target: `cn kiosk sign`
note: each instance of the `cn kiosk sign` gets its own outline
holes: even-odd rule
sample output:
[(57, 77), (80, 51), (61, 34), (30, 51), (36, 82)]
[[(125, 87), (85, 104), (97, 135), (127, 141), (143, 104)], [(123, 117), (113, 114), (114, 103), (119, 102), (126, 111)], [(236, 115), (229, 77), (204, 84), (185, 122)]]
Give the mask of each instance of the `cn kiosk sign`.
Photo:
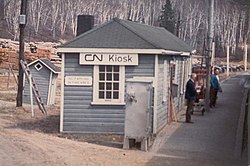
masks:
[(104, 53), (80, 53), (80, 64), (83, 65), (138, 65), (138, 54), (122, 54)]

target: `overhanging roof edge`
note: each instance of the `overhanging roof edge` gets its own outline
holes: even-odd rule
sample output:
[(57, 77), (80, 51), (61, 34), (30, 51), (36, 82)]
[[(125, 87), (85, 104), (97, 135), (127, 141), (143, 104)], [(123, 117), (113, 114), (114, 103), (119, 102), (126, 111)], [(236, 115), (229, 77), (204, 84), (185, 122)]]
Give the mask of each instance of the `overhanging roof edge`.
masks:
[(116, 48), (61, 48), (63, 47), (57, 49), (58, 54), (59, 53), (79, 53), (83, 52), (92, 53), (135, 53), (156, 54), (161, 54), (166, 50), (162, 49), (138, 49)]
[(60, 71), (56, 71), (52, 68), (49, 66), (44, 62), (40, 59), (36, 59), (38, 60), (33, 61), (28, 64), (28, 67), (32, 65), (37, 62), (40, 62), (44, 65), (54, 73), (56, 74), (60, 73)]
[(189, 56), (190, 54), (190, 52), (183, 52), (170, 50), (160, 49), (133, 49), (111, 48), (58, 48), (57, 52), (60, 53), (83, 53), (81, 52), (90, 53), (130, 53), (147, 54), (151, 54), (168, 55), (174, 55)]

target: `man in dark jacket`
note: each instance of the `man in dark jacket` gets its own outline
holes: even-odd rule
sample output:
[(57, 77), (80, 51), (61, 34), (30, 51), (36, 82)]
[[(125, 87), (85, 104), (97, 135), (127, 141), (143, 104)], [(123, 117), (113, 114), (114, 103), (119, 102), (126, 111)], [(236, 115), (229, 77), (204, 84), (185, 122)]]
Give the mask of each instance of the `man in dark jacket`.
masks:
[(187, 103), (186, 116), (186, 122), (189, 123), (194, 123), (192, 122), (191, 121), (191, 112), (193, 111), (193, 107), (195, 99), (196, 92), (195, 85), (196, 74), (192, 72), (191, 77), (186, 84), (186, 88), (185, 97)]

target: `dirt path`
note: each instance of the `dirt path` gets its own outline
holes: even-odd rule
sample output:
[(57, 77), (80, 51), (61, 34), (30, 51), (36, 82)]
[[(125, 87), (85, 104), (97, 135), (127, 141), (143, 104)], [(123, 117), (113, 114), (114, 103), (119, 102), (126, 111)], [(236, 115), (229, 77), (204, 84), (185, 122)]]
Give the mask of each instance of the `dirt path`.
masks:
[(139, 151), (129, 150), (125, 150), (91, 144), (84, 142), (79, 142), (63, 138), (60, 138), (52, 134), (46, 134), (36, 131), (31, 128), (27, 130), (20, 125), (19, 115), (28, 113), (15, 109), (14, 103), (11, 103), (0, 101), (0, 165), (7, 166), (30, 166), (36, 165), (38, 166), (43, 165), (60, 166), (64, 165), (77, 166), (113, 166), (135, 166), (146, 165), (151, 158), (151, 154)]

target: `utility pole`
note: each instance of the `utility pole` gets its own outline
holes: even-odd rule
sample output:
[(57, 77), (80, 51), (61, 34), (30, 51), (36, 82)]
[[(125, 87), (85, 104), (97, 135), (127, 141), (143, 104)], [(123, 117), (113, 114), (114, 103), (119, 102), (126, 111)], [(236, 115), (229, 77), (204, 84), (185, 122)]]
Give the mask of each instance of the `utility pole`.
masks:
[(4, 11), (5, 13), (4, 9), (4, 5), (5, 1), (4, 3), (5, 0), (0, 0), (0, 23), (4, 18)]
[(24, 44), (25, 44), (24, 40), (25, 34), (26, 18), (27, 2), (29, 0), (21, 0), (21, 7), (19, 19), (19, 27), (20, 31), (19, 40), (19, 67), (18, 84), (18, 90), (17, 94), (16, 105), (17, 107), (21, 107), (23, 102), (22, 99), (23, 101), (23, 71), (20, 62), (22, 59), (24, 62)]
[(247, 56), (248, 51), (248, 47), (246, 42), (244, 48), (244, 71), (247, 71), (247, 65), (248, 59), (247, 61), (248, 58), (248, 54)]
[(215, 58), (215, 42), (212, 42), (212, 53), (211, 62), (211, 66), (214, 66)]
[(209, 7), (208, 24), (208, 29), (207, 38), (208, 44), (206, 54), (206, 86), (205, 103), (205, 109), (206, 111), (210, 111), (209, 102), (210, 104), (210, 75), (211, 65), (212, 49), (212, 45), (214, 34), (214, 0), (209, 0)]
[(230, 54), (229, 56), (230, 52), (230, 47), (228, 43), (227, 48), (227, 78), (229, 75), (229, 58)]

